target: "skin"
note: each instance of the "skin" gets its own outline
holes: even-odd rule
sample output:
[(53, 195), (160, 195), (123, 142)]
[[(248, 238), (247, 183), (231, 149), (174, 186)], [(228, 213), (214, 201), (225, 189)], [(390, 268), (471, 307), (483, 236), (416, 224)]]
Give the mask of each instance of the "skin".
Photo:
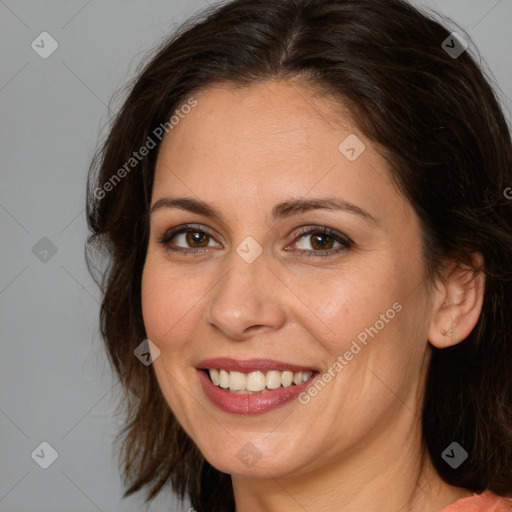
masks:
[[(466, 338), (480, 315), (483, 291), (483, 275), (462, 279), (469, 272), (447, 262), (445, 279), (430, 287), (425, 277), (419, 220), (408, 201), (396, 190), (389, 178), (386, 160), (360, 131), (340, 103), (315, 93), (311, 88), (288, 81), (271, 81), (248, 87), (215, 86), (194, 95), (199, 104), (166, 136), (159, 151), (151, 205), (163, 198), (187, 197), (204, 201), (221, 212), (219, 219), (175, 208), (160, 207), (151, 214), (149, 242), (142, 283), (143, 315), (148, 337), (161, 351), (153, 366), (162, 391), (177, 419), (213, 467), (231, 475), (238, 511), (300, 511), (435, 512), (472, 492), (445, 484), (435, 472), (428, 456), (421, 462), (421, 405), (432, 346), (444, 347)], [(327, 370), (347, 351), (358, 334), (374, 324), (396, 302), (403, 308), (306, 406), (294, 401), (266, 413), (252, 416), (228, 413), (217, 408), (205, 395), (194, 367), (205, 357), (229, 357), (237, 359), (270, 358)], [(272, 207), (285, 200), (326, 197), (348, 200), (374, 217), (375, 223), (348, 211), (318, 209), (273, 220)], [(313, 253), (320, 250), (312, 235), (296, 235), (301, 227), (328, 227), (348, 236), (356, 245), (335, 254), (340, 244), (328, 236), (322, 240), (333, 253), (322, 257)], [(159, 241), (166, 231), (190, 222), (213, 235), (195, 242), (178, 234), (168, 245), (197, 252), (190, 255), (168, 250)], [(349, 134), (355, 134), (367, 147), (355, 161), (349, 161), (337, 148)], [(249, 264), (235, 250), (250, 235), (264, 248), (262, 254)], [(249, 442), (262, 458), (250, 468), (236, 455)]]

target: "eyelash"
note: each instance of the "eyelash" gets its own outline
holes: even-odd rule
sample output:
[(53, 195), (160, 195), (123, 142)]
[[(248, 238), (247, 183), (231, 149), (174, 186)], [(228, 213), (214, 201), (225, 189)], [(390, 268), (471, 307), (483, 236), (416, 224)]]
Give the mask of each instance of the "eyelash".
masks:
[[(327, 235), (332, 238), (342, 245), (336, 249), (324, 250), (309, 250), (299, 249), (297, 253), (301, 256), (312, 257), (321, 257), (332, 256), (348, 249), (353, 248), (355, 244), (345, 235), (337, 231), (327, 227), (318, 226), (318, 227), (301, 228), (292, 242), (296, 242), (301, 238), (308, 235), (318, 234)], [(165, 233), (158, 241), (167, 250), (184, 254), (191, 254), (197, 256), (204, 254), (209, 249), (180, 248), (172, 247), (169, 243), (175, 236), (184, 233), (191, 232), (204, 234), (214, 239), (213, 235), (205, 229), (197, 227), (193, 225), (186, 225), (172, 230)]]

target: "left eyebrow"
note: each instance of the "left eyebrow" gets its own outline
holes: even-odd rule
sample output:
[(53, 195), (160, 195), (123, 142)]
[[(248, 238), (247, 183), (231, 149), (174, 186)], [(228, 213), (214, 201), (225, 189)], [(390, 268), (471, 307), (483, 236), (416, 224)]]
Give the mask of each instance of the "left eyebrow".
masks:
[(274, 219), (282, 218), (297, 214), (300, 214), (309, 211), (319, 209), (323, 209), (343, 211), (357, 215), (374, 224), (378, 225), (378, 220), (368, 212), (353, 203), (337, 198), (317, 198), (315, 199), (302, 199), (283, 202), (276, 205), (273, 209), (272, 214)]
[[(272, 211), (272, 215), (275, 220), (300, 214), (308, 211), (322, 209), (344, 211), (359, 216), (375, 225), (379, 225), (377, 219), (368, 212), (353, 203), (337, 198), (317, 198), (313, 199), (303, 199), (289, 200), (275, 205)], [(222, 218), (221, 213), (212, 206), (200, 200), (192, 198), (183, 197), (181, 198), (162, 198), (155, 202), (151, 209), (151, 213), (162, 208), (177, 208), (208, 217), (218, 219)]]

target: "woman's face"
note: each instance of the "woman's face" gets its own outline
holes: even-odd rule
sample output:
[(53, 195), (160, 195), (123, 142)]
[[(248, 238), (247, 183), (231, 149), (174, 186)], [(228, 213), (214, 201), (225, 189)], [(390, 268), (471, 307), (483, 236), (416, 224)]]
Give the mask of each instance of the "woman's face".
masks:
[[(143, 315), (148, 337), (161, 352), (152, 364), (163, 393), (176, 418), (212, 465), (229, 474), (261, 477), (303, 474), (370, 450), (376, 455), (419, 429), (420, 406), (429, 355), (426, 343), (432, 300), (425, 286), (419, 223), (413, 209), (391, 184), (384, 159), (335, 102), (315, 95), (310, 89), (281, 80), (244, 88), (214, 87), (194, 96), (198, 104), (166, 135), (159, 153), (152, 196), (151, 232), (142, 283)], [(221, 369), (219, 385), (213, 384), (203, 368)], [(189, 225), (189, 232), (171, 233)]]

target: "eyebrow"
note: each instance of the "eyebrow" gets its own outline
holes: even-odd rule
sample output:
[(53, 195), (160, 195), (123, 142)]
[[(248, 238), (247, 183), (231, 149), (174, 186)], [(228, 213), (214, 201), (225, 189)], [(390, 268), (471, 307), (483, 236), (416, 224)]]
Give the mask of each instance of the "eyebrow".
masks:
[[(316, 198), (312, 199), (299, 199), (286, 201), (275, 205), (272, 211), (273, 220), (277, 220), (317, 209), (344, 211), (359, 216), (375, 225), (379, 224), (376, 218), (366, 211), (352, 203), (338, 198)], [(210, 205), (200, 200), (185, 197), (175, 198), (170, 198), (164, 197), (155, 202), (150, 211), (151, 214), (160, 209), (165, 208), (174, 208), (183, 210), (215, 219), (221, 219), (222, 215), (219, 211)]]

